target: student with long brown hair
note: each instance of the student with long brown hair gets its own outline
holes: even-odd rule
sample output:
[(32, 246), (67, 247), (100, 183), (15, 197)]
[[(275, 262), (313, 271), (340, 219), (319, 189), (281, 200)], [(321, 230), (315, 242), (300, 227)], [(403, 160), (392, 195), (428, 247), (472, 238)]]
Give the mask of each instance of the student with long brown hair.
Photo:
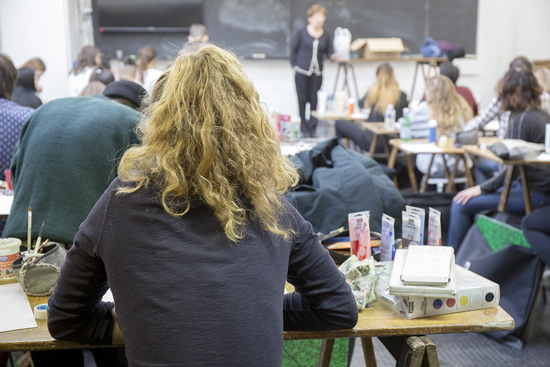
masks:
[[(384, 121), (384, 115), (388, 105), (393, 105), (396, 111), (396, 119), (401, 118), (403, 108), (407, 107), (408, 103), (407, 98), (404, 92), (400, 91), (398, 83), (394, 75), (393, 69), (389, 63), (384, 63), (377, 68), (375, 84), (368, 90), (365, 96), (358, 103), (360, 108), (370, 108), (370, 114), (366, 122), (380, 122)], [(337, 120), (335, 126), (337, 136), (341, 138), (348, 138), (364, 150), (369, 150), (373, 136), (372, 132), (363, 130), (360, 126), (350, 121), (344, 120)], [(381, 140), (377, 145), (380, 150), (383, 146)]]
[[(204, 366), (282, 366), (283, 330), (324, 330), (354, 327), (357, 319), (357, 307), (350, 288), (308, 223), (282, 196), (297, 180), (297, 173), (290, 161), (282, 156), (275, 133), (258, 99), (257, 93), (234, 55), (212, 45), (191, 42), (155, 85), (145, 119), (139, 127), (141, 144), (127, 151), (120, 162), (119, 176), (104, 194), (80, 228), (49, 300), (48, 327), (55, 338), (95, 345), (125, 342), (129, 366), (176, 365), (183, 363)], [(100, 301), (108, 286), (112, 291), (116, 305)], [(283, 295), (285, 280), (295, 285), (296, 292)]]
[[(544, 111), (540, 110), (542, 88), (538, 83), (532, 71), (524, 69), (514, 68), (507, 72), (498, 85), (498, 101), (501, 105), (501, 111), (510, 111), (510, 118), (504, 138), (519, 139), (535, 143), (544, 143), (546, 123), (550, 123), (550, 116)], [(468, 230), (473, 222), (474, 215), (483, 210), (497, 208), (507, 169), (503, 166), (501, 171), (494, 177), (481, 184), (463, 190), (454, 197), (451, 212), (448, 243), (456, 249), (460, 246)], [(533, 209), (550, 203), (550, 175), (547, 171), (534, 167), (529, 166), (526, 168), (532, 197)], [(522, 187), (516, 179), (512, 186), (508, 200), (506, 211), (518, 214), (524, 214), (525, 208)]]
[(137, 56), (136, 64), (137, 68), (136, 73), (136, 79), (133, 81), (139, 84), (149, 93), (151, 93), (155, 83), (162, 74), (162, 71), (155, 68), (157, 60), (157, 55), (155, 49), (148, 45), (139, 49)]
[(91, 46), (84, 46), (79, 53), (76, 64), (69, 74), (68, 81), (69, 96), (78, 96), (81, 92), (88, 84), (93, 71), (101, 64), (101, 52), (97, 47)]

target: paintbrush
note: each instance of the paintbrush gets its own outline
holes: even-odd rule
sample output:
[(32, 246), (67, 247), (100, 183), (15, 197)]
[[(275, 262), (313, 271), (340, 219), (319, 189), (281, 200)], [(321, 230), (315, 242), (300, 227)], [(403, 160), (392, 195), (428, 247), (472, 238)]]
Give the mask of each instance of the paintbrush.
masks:
[(31, 249), (31, 240), (32, 222), (32, 210), (30, 206), (28, 208), (28, 229), (27, 248), (27, 252), (30, 253)]
[(45, 222), (44, 220), (41, 226), (37, 240), (35, 246), (34, 254), (38, 253), (38, 247), (39, 247), (41, 243), (41, 239), (44, 227)]

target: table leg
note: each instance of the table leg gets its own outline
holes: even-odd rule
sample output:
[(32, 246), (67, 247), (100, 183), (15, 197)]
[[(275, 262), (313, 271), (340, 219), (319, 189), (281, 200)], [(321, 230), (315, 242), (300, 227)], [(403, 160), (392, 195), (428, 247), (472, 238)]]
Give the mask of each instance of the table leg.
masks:
[(455, 183), (454, 182), (458, 168), (459, 165), (462, 160), (462, 156), (460, 155), (456, 157), (454, 166), (453, 167), (447, 188), (447, 193), (452, 193), (454, 190)]
[(420, 336), (421, 341), (424, 343), (425, 347), (424, 357), (422, 363), (422, 367), (439, 367), (439, 361), (438, 357), (437, 348), (435, 344), (426, 336)]
[(317, 366), (320, 367), (329, 367), (330, 365), (330, 361), (334, 344), (335, 340), (336, 339), (323, 339), (320, 352), (319, 360)]
[(504, 212), (506, 209), (508, 199), (511, 187), (515, 165), (509, 165), (509, 166), (506, 173), (503, 191), (502, 192), (500, 202), (497, 209), (500, 212)]
[(390, 353), (396, 360), (396, 367), (421, 367), (424, 357), (425, 349), (425, 345), (419, 336), (396, 336), (394, 337), (384, 337), (379, 339)]
[[(391, 168), (395, 168), (395, 164), (397, 156), (398, 150), (398, 148), (397, 147), (393, 147), (388, 162), (388, 167)], [(399, 189), (399, 187), (398, 182), (396, 177), (394, 177), (393, 180), (394, 184), (397, 189)]]
[(366, 366), (367, 367), (377, 367), (372, 341), (372, 337), (361, 337), (361, 341), (363, 349), (364, 358)]
[(431, 167), (432, 167), (435, 155), (436, 154), (432, 154), (431, 157), (429, 165), (426, 173), (422, 181), (422, 187), (420, 191), (421, 193), (425, 193), (427, 189), (428, 181), (430, 177)]
[(373, 139), (370, 146), (370, 150), (369, 153), (371, 158), (374, 158), (374, 155), (376, 151), (376, 148), (377, 144), (378, 134), (374, 133), (373, 134)]
[(521, 179), (522, 184), (523, 192), (525, 207), (525, 213), (528, 214), (533, 210), (532, 201), (530, 191), (530, 187), (527, 174), (525, 165), (520, 165), (519, 168)]
[(412, 97), (414, 92), (417, 78), (418, 70), (420, 63), (418, 62), (417, 61), (415, 71), (414, 73), (412, 86), (410, 95), (409, 96), (409, 100), (413, 101), (413, 97)]
[(468, 187), (470, 187), (474, 186), (474, 182), (470, 169), (468, 165), (468, 158), (467, 153), (466, 153), (462, 155), (462, 158), (464, 162), (465, 170), (467, 178), (468, 183)]
[(350, 68), (353, 78), (355, 88), (356, 96), (356, 101), (359, 101), (359, 94), (358, 90), (357, 81), (355, 73), (353, 64), (350, 64)]
[(418, 193), (418, 186), (414, 170), (414, 167), (410, 154), (406, 153), (405, 156), (406, 159), (407, 169), (410, 181), (412, 190), (414, 193)]
[(389, 159), (390, 153), (388, 141), (388, 139), (387, 135), (382, 135), (382, 140), (385, 153), (386, 154), (386, 158)]
[(340, 71), (340, 70), (343, 65), (342, 63), (338, 63), (337, 71), (335, 79), (335, 82), (333, 90), (333, 96), (337, 95), (336, 94), (336, 93), (338, 82)]

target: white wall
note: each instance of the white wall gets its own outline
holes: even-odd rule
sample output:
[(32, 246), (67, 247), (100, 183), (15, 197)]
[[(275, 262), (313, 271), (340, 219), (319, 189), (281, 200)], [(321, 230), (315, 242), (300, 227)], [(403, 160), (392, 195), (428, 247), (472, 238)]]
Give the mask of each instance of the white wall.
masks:
[[(461, 70), (459, 84), (469, 86), (483, 108), (495, 93), (495, 85), (506, 70), (510, 61), (517, 55), (524, 55), (531, 59), (550, 59), (550, 23), (547, 18), (550, 13), (550, 0), (479, 0), (477, 38), (477, 53), (475, 59), (460, 59), (455, 62)], [(44, 87), (43, 96), (49, 99), (67, 96), (66, 79), (75, 47), (71, 43), (75, 36), (74, 24), (68, 21), (69, 12), (74, 10), (71, 0), (0, 0), (0, 51), (9, 54), (18, 66), (32, 56), (40, 56), (45, 60), (48, 68), (41, 82)], [(245, 60), (242, 65), (258, 90), (262, 101), (271, 108), (297, 115), (296, 95), (292, 72), (288, 60)], [(394, 62), (393, 66), (401, 88), (409, 95), (414, 71), (414, 62)], [(368, 86), (372, 84), (377, 63), (364, 63), (355, 65), (360, 94), (364, 94)], [(325, 68), (323, 90), (332, 93), (336, 71), (335, 63), (327, 62)], [(419, 77), (414, 97), (419, 99), (424, 87), (423, 83)]]
[(9, 55), (16, 67), (19, 67), (29, 59), (33, 57), (41, 57), (46, 65), (46, 72), (40, 80), (43, 90), (41, 97), (46, 100), (67, 96), (67, 77), (70, 67), (68, 54), (69, 34), (66, 19), (66, 0), (0, 0), (0, 51)]

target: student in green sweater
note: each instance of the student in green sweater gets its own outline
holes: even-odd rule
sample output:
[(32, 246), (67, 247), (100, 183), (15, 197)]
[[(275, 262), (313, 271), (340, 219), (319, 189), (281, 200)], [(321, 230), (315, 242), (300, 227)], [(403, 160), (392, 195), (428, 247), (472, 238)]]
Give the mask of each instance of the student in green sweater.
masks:
[[(134, 130), (142, 115), (134, 109), (115, 102), (120, 101), (120, 97), (94, 95), (87, 97), (80, 97), (55, 100), (43, 105), (24, 125), (15, 149), (11, 165), (11, 170), (14, 189), (14, 202), (2, 236), (20, 238), (26, 246), (28, 208), (32, 207), (32, 240), (37, 238), (42, 222), (45, 222), (42, 237), (51, 241), (60, 242), (70, 246), (78, 229), (98, 199), (116, 176), (118, 160), (129, 146), (137, 141)], [(140, 88), (136, 83), (127, 82), (136, 85), (135, 91), (129, 90), (126, 99), (131, 99), (131, 95), (139, 96)]]

